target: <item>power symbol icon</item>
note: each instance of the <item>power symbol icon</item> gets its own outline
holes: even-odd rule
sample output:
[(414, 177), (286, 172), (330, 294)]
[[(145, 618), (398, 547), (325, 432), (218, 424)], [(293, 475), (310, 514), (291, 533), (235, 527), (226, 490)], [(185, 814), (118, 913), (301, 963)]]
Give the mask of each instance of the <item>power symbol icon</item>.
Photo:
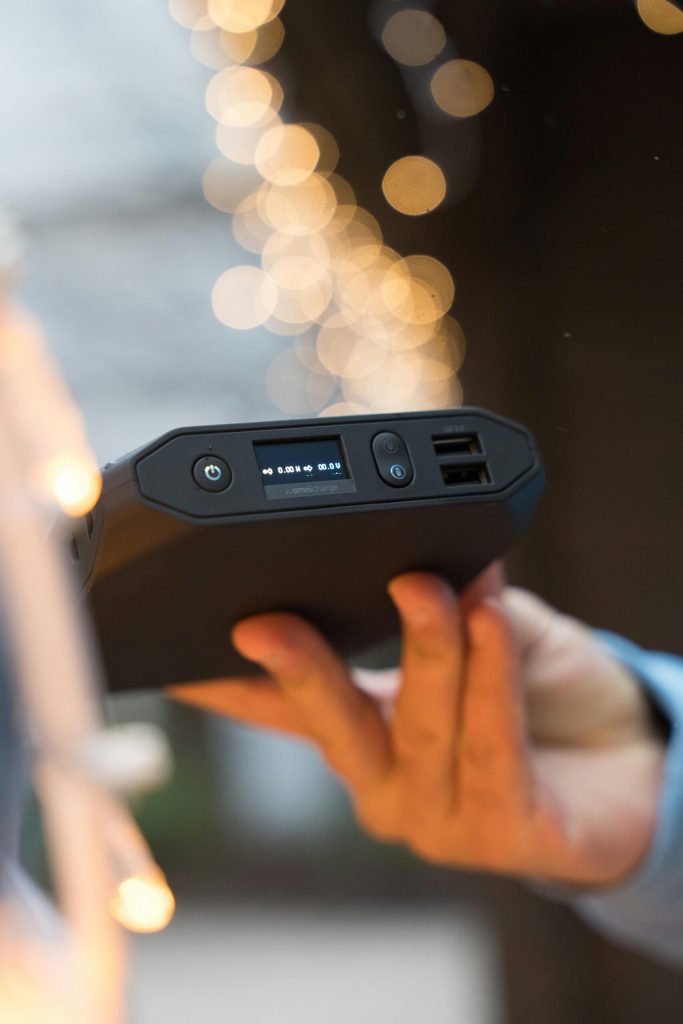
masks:
[(195, 483), (202, 489), (206, 491), (225, 491), (231, 483), (232, 475), (230, 468), (225, 460), (214, 455), (207, 455), (198, 459), (194, 464), (192, 472)]

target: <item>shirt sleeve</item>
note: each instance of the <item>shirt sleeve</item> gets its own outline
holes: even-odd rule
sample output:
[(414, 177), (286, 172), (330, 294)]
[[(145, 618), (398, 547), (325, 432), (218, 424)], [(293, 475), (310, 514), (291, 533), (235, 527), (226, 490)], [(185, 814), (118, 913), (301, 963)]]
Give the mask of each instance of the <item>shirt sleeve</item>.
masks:
[(644, 863), (625, 883), (602, 892), (578, 897), (574, 903), (580, 913), (594, 926), (616, 940), (662, 959), (683, 963), (683, 660), (670, 655), (645, 651), (620, 637), (600, 631), (598, 638), (605, 647), (638, 677), (672, 727), (664, 769), (664, 779), (654, 840)]

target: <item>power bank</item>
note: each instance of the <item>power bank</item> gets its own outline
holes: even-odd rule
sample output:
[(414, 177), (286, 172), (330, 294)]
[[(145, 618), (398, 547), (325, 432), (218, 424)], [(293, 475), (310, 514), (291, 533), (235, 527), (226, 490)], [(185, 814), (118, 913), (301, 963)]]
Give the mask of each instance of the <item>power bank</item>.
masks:
[(533, 440), (527, 429), (476, 407), (428, 412), (198, 427), (174, 430), (103, 469), (103, 493), (94, 511), (78, 523), (69, 547), (100, 645), (109, 686), (113, 690), (139, 689), (254, 672), (256, 668), (238, 655), (230, 641), (231, 626), (240, 619), (263, 611), (290, 611), (306, 616), (342, 654), (353, 659), (398, 633), (398, 620), (385, 588), (392, 576), (422, 569), (443, 575), (458, 591), (511, 547), (529, 522), (543, 485), (543, 469)]

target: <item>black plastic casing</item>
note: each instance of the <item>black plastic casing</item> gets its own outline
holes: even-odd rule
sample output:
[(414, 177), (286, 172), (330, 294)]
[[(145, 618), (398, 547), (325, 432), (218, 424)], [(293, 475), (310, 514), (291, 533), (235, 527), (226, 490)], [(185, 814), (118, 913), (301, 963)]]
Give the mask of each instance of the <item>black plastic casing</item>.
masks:
[[(152, 688), (257, 671), (238, 655), (230, 641), (231, 626), (240, 619), (263, 611), (291, 611), (310, 619), (345, 657), (354, 657), (398, 634), (398, 618), (385, 590), (389, 579), (400, 573), (419, 569), (440, 574), (459, 590), (509, 549), (527, 525), (543, 487), (543, 470), (530, 432), (487, 411), (464, 408), (434, 412), (190, 428), (173, 431), (103, 470), (103, 493), (93, 513), (79, 524), (70, 547), (99, 640), (109, 685), (112, 690)], [(253, 443), (309, 440), (339, 438), (354, 490), (337, 489), (334, 482), (298, 485), (288, 497), (267, 498)], [(413, 473), (407, 486), (383, 481), (373, 453), (372, 440), (387, 431), (402, 439)], [(227, 490), (206, 492), (194, 480), (192, 470), (197, 460), (207, 455), (225, 460), (233, 473)]]

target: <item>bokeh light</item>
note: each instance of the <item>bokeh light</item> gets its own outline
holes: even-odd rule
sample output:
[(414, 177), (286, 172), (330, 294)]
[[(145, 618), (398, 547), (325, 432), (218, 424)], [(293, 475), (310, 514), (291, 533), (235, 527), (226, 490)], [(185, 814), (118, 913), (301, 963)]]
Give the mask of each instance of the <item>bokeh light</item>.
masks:
[(242, 128), (257, 124), (263, 119), (268, 117), (269, 111), (279, 111), (283, 99), (282, 90), (276, 79), (259, 69), (240, 66), (225, 69), (214, 75), (206, 91), (206, 107), (211, 116), (223, 125), (236, 128)]
[(215, 28), (215, 23), (207, 11), (207, 0), (169, 0), (169, 11), (172, 18), (185, 28), (200, 31), (209, 31)]
[(318, 333), (316, 353), (321, 364), (332, 375), (351, 380), (362, 378), (376, 372), (386, 361), (389, 355), (389, 346), (371, 338), (366, 337), (356, 331), (355, 326), (341, 313), (335, 313), (322, 325)]
[(487, 107), (493, 99), (495, 90), (491, 76), (482, 66), (472, 61), (457, 59), (446, 62), (436, 70), (431, 80), (431, 92), (436, 103), (445, 112), (456, 117), (465, 118), (477, 115)]
[(360, 404), (379, 412), (402, 410), (406, 411), (430, 408), (443, 408), (460, 404), (462, 395), (459, 382), (455, 374), (435, 373), (421, 352), (392, 353), (391, 358), (376, 372), (358, 379), (343, 379), (342, 392), (347, 401)]
[(453, 317), (449, 315), (441, 320), (435, 333), (430, 348), (440, 354), (443, 359), (447, 354), (450, 359), (455, 373), (459, 370), (464, 360), (466, 352), (466, 339), (464, 331), (460, 323)]
[(251, 59), (255, 52), (260, 30), (255, 29), (249, 32), (241, 33), (234, 33), (216, 27), (215, 32), (222, 51), (225, 55), (229, 65), (242, 64), (262, 63)]
[(277, 17), (256, 29), (254, 44), (249, 55), (244, 62), (250, 65), (258, 65), (270, 61), (279, 51), (284, 41), (285, 31), (282, 21)]
[(341, 417), (361, 415), (369, 411), (367, 406), (358, 403), (342, 402), (336, 402), (321, 410), (319, 414), (322, 417), (333, 417), (337, 418)]
[(249, 126), (237, 127), (218, 124), (216, 132), (216, 141), (218, 149), (228, 159), (235, 163), (253, 165), (255, 160), (255, 150), (265, 130), (282, 123), (280, 117), (272, 108), (268, 108), (262, 119)]
[(247, 165), (236, 165), (219, 155), (211, 163), (204, 174), (203, 183), (204, 196), (211, 205), (223, 212), (234, 213), (242, 202), (250, 196), (259, 185), (261, 180), (254, 167)]
[(426, 11), (406, 9), (393, 14), (387, 22), (382, 33), (382, 42), (388, 53), (398, 62), (408, 66), (421, 66), (433, 60), (442, 52), (446, 42), (446, 34), (442, 25), (434, 16)]
[(234, 33), (217, 28), (218, 43), (229, 62), (235, 64), (259, 65), (265, 63), (273, 58), (282, 46), (285, 34), (284, 26), (278, 17), (252, 31), (242, 33)]
[(399, 261), (388, 270), (382, 283), (382, 292), (402, 320), (416, 324), (428, 324), (445, 315), (452, 306), (455, 295), (455, 286), (451, 275), (447, 268), (435, 258), (425, 255), (413, 255)]
[(203, 65), (214, 70), (221, 70), (235, 63), (224, 50), (221, 44), (221, 31), (213, 27), (212, 31), (193, 30), (190, 40), (190, 49), (193, 56)]
[[(428, 254), (403, 257), (385, 244), (378, 220), (359, 205), (350, 183), (336, 172), (340, 154), (334, 135), (317, 123), (287, 123), (279, 116), (284, 94), (278, 79), (255, 66), (270, 59), (283, 43), (284, 29), (278, 16), (284, 0), (208, 0), (208, 6), (189, 0), (177, 6), (185, 24), (193, 28), (192, 51), (202, 63), (217, 70), (206, 92), (206, 107), (217, 122), (216, 139), (220, 155), (204, 173), (204, 195), (214, 207), (232, 215), (233, 236), (243, 248), (259, 257), (260, 265), (235, 266), (218, 279), (211, 295), (216, 318), (234, 331), (261, 327), (291, 341), (270, 366), (266, 382), (271, 400), (287, 414), (422, 408), (458, 401), (457, 372), (465, 350), (461, 328), (448, 313), (456, 295), (449, 269)], [(424, 155), (402, 157), (389, 167), (381, 184), (385, 198), (399, 212), (416, 217), (434, 211), (446, 196), (446, 179), (439, 165)], [(440, 22), (426, 11), (399, 10), (386, 23), (382, 41), (394, 60), (417, 67), (437, 59), (447, 39)], [(452, 66), (458, 66), (457, 116), (474, 113), (472, 81), (461, 73), (471, 62), (445, 63), (434, 81), (444, 87), (453, 85)]]
[(262, 177), (275, 185), (292, 186), (300, 184), (311, 176), (318, 163), (320, 152), (314, 136), (301, 125), (291, 124), (281, 124), (267, 130), (262, 136), (255, 149), (255, 164)]
[(158, 932), (166, 928), (173, 918), (175, 910), (175, 898), (161, 870), (151, 873), (129, 877), (119, 884), (116, 895), (109, 904), (110, 913), (117, 921), (130, 931), (146, 934)]
[(260, 190), (260, 209), (264, 220), (275, 230), (297, 235), (321, 231), (329, 224), (337, 208), (336, 195), (328, 179), (315, 172), (295, 187), (265, 186)]
[(246, 330), (263, 324), (274, 310), (278, 299), (278, 292), (275, 285), (260, 267), (248, 266), (236, 266), (223, 273), (216, 283), (212, 293), (213, 310), (218, 320), (227, 326), (237, 330)]
[(382, 190), (386, 199), (397, 211), (410, 216), (417, 216), (432, 212), (443, 200), (446, 194), (446, 181), (442, 170), (434, 161), (422, 156), (408, 156), (395, 161), (386, 171), (382, 183)]
[(330, 254), (328, 245), (320, 234), (293, 235), (282, 232), (273, 232), (264, 245), (262, 255), (261, 264), (278, 286), (287, 288), (310, 287), (317, 283), (324, 277), (329, 276), (327, 270)]
[[(318, 173), (328, 176), (332, 174), (338, 163), (340, 155), (339, 148), (333, 135), (321, 125), (310, 123), (304, 123), (300, 126), (310, 133), (317, 143), (319, 154), (317, 169)], [(345, 186), (346, 190), (351, 191), (350, 186), (342, 179), (336, 178)]]
[(237, 34), (251, 32), (278, 15), (284, 4), (284, 0), (208, 0), (207, 9), (209, 15), (217, 26), (225, 30)]
[[(328, 278), (324, 277), (310, 286), (288, 289), (282, 288), (278, 290), (277, 298), (272, 317), (283, 325), (289, 325), (289, 330), (283, 330), (274, 332), (293, 334), (307, 327), (317, 321), (324, 313), (332, 299), (332, 286)], [(270, 319), (265, 325), (270, 326)]]
[[(328, 178), (329, 182), (333, 189), (337, 205), (341, 209), (335, 210), (335, 215), (338, 219), (339, 224), (346, 215), (346, 211), (342, 208), (347, 207), (357, 210), (355, 193), (347, 180), (335, 173), (327, 175), (319, 169), (319, 173), (321, 173)], [(353, 215), (352, 211), (348, 210), (349, 217)]]
[(46, 478), (48, 489), (63, 511), (71, 517), (79, 517), (84, 515), (94, 507), (101, 493), (101, 477), (96, 465), (86, 461), (81, 456), (65, 454), (51, 460), (46, 469)]
[(644, 24), (653, 31), (659, 34), (671, 35), (683, 32), (683, 11), (667, 0), (637, 0), (637, 10)]
[(249, 195), (240, 202), (233, 216), (233, 234), (238, 244), (248, 251), (258, 254), (262, 253), (263, 249), (271, 234), (272, 230), (270, 225), (262, 218), (259, 201), (260, 195), (258, 191)]
[(296, 350), (292, 348), (284, 351), (277, 356), (268, 370), (266, 383), (269, 396), (276, 406), (286, 412), (295, 415), (317, 412), (330, 402), (335, 390), (334, 378), (311, 372), (302, 372), (301, 363), (297, 356)]

